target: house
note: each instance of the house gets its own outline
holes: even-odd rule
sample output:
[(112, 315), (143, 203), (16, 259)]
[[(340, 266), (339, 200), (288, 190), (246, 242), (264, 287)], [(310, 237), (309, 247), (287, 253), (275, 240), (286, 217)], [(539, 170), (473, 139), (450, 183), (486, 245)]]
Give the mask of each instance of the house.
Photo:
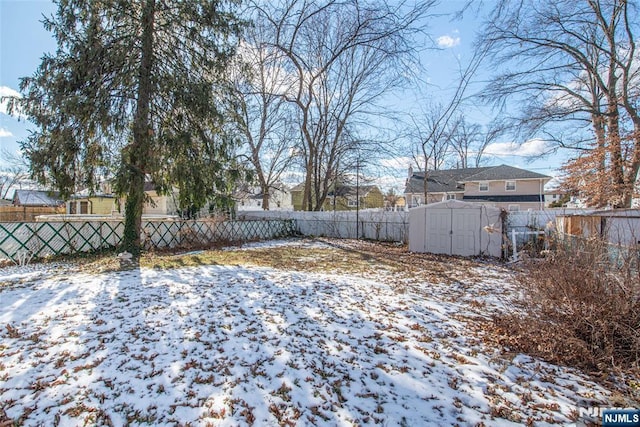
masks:
[(549, 190), (544, 192), (545, 200), (545, 207), (548, 208), (563, 207), (567, 207), (567, 203), (569, 203), (571, 199), (570, 195), (563, 191), (559, 189)]
[[(103, 185), (100, 191), (94, 194), (90, 194), (88, 190), (84, 190), (73, 195), (66, 203), (66, 214), (73, 215), (110, 215), (124, 213), (124, 198), (119, 199), (110, 191), (110, 187)], [(167, 195), (158, 195), (152, 182), (145, 182), (144, 189), (148, 199), (143, 206), (143, 215), (176, 215), (178, 210), (174, 192)]]
[(13, 206), (34, 207), (58, 207), (64, 204), (64, 200), (60, 200), (58, 193), (38, 190), (15, 190), (13, 200)]
[(393, 194), (388, 194), (384, 196), (384, 209), (388, 211), (404, 211), (406, 207), (406, 201), (404, 196), (400, 196)]
[[(144, 187), (145, 192), (148, 197), (148, 201), (143, 204), (143, 215), (177, 215), (179, 212), (177, 198), (177, 188), (165, 195), (160, 195), (156, 192), (155, 185), (151, 182), (145, 182)], [(124, 203), (121, 207), (121, 212), (124, 212)]]
[[(425, 172), (414, 172), (410, 167), (405, 189), (405, 197), (409, 208), (421, 205), (449, 200), (458, 200), (481, 203), (513, 211), (532, 209), (544, 209), (545, 198), (544, 193), (544, 185), (552, 178), (542, 174), (506, 165), (498, 166), (427, 171), (425, 187)], [(427, 196), (425, 201), (425, 189)]]
[[(384, 196), (378, 187), (374, 185), (361, 185), (357, 186), (347, 185), (339, 185), (334, 188), (331, 188), (324, 203), (322, 210), (327, 211), (340, 211), (362, 209), (375, 209), (384, 207)], [(304, 184), (299, 184), (291, 189), (291, 197), (294, 210), (303, 210), (303, 202)]]
[(91, 196), (87, 195), (77, 194), (71, 197), (66, 203), (66, 213), (71, 215), (76, 214), (105, 215), (110, 215), (115, 212), (118, 212), (117, 198), (113, 195), (107, 194), (96, 194)]
[[(234, 194), (234, 198), (236, 201), (236, 207), (238, 211), (248, 211), (263, 210), (263, 194), (258, 187), (249, 187), (238, 191)], [(293, 210), (293, 206), (291, 200), (291, 194), (287, 187), (281, 184), (278, 188), (271, 188), (269, 192), (269, 210), (288, 211)]]
[(86, 215), (111, 215), (118, 212), (118, 207), (116, 195), (111, 194), (110, 187), (105, 182), (101, 187), (101, 191), (91, 195), (88, 190), (84, 190), (72, 195), (70, 199), (66, 202), (66, 213), (72, 215), (79, 214)]

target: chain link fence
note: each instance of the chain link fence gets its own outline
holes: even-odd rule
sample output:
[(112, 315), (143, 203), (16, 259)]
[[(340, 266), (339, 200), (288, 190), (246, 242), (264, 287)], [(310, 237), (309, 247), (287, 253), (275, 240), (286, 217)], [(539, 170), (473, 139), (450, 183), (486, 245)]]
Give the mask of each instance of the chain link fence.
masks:
[[(32, 259), (68, 254), (97, 251), (117, 248), (121, 244), (124, 228), (123, 221), (85, 221), (19, 222), (0, 223), (0, 258), (22, 264), (26, 263)], [(221, 244), (271, 239), (291, 236), (296, 233), (295, 221), (284, 219), (271, 219), (267, 220), (237, 221), (203, 220), (153, 221), (144, 221), (140, 239), (145, 250), (159, 250), (183, 248), (199, 248)]]

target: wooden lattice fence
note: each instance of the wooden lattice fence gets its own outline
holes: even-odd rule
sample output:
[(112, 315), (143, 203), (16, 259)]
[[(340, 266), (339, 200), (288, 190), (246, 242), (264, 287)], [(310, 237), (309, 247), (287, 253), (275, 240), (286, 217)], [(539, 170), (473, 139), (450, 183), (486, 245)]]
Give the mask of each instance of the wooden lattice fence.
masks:
[[(0, 223), (0, 258), (22, 264), (29, 259), (84, 252), (91, 252), (119, 247), (125, 226), (122, 221), (59, 221), (57, 222), (18, 222)], [(289, 236), (294, 234), (296, 228), (294, 220), (224, 221), (181, 221), (144, 221), (141, 236), (143, 247), (148, 250), (203, 247), (217, 243), (240, 242), (269, 239)]]

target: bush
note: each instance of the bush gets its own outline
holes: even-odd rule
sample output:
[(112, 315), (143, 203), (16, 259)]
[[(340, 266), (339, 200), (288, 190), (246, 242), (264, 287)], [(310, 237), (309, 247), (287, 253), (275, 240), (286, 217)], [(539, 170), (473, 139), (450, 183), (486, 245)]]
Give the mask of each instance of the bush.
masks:
[(521, 307), (514, 313), (494, 317), (496, 325), (503, 334), (503, 344), (552, 362), (589, 370), (607, 371), (613, 368), (636, 369), (640, 368), (640, 274), (638, 270), (637, 253), (626, 258), (614, 257), (611, 249), (595, 240), (577, 245), (561, 246), (547, 258), (526, 260), (518, 280), (523, 290)]

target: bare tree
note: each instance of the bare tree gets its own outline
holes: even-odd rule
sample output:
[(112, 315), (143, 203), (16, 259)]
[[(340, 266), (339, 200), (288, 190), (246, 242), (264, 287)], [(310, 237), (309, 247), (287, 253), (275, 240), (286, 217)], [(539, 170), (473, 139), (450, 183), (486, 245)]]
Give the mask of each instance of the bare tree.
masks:
[[(282, 0), (256, 6), (262, 20), (270, 24), (276, 34), (270, 44), (287, 58), (285, 68), (289, 75), (290, 86), (284, 98), (295, 107), (301, 142), (299, 147), (305, 173), (304, 190), (304, 210), (321, 210), (334, 178), (339, 175), (338, 165), (345, 167), (368, 150), (373, 152), (368, 143), (371, 139), (359, 137), (364, 127), (370, 128), (371, 117), (383, 113), (377, 104), (381, 96), (402, 82), (405, 61), (411, 59), (414, 49), (409, 36), (418, 31), (416, 24), (435, 2), (430, 0), (411, 7), (404, 1), (392, 5), (382, 0), (366, 3), (355, 0), (338, 1), (294, 0)], [(353, 159), (344, 158), (351, 153)]]
[(484, 152), (488, 145), (493, 142), (505, 132), (505, 126), (499, 121), (494, 121), (485, 126), (475, 123), (468, 123), (465, 116), (461, 114), (456, 119), (451, 127), (449, 134), (449, 145), (455, 156), (456, 167), (464, 168), (480, 166)]
[(255, 169), (255, 177), (262, 195), (261, 207), (265, 210), (269, 210), (270, 193), (274, 189), (282, 190), (281, 176), (295, 161), (295, 149), (299, 135), (295, 128), (294, 111), (284, 97), (290, 83), (283, 62), (286, 58), (279, 50), (264, 41), (273, 39), (272, 29), (256, 20), (256, 24), (245, 31), (244, 44), (240, 47), (238, 69), (245, 68), (244, 72), (238, 72), (235, 77), (234, 108), (233, 114), (246, 148), (245, 156)]
[(575, 149), (578, 154), (567, 166), (569, 186), (583, 194), (590, 205), (622, 207), (630, 205), (640, 166), (640, 117), (639, 106), (640, 58), (636, 50), (635, 39), (640, 23), (638, 19), (638, 2), (633, 0), (521, 0), (500, 3), (495, 8), (484, 33), (484, 42), (494, 53), (494, 62), (506, 66), (487, 88), (485, 96), (503, 107), (508, 99), (522, 106), (513, 118), (529, 136), (542, 136), (559, 147)]
[(412, 118), (415, 130), (414, 134), (419, 143), (414, 146), (414, 151), (413, 158), (419, 169), (424, 171), (425, 173), (430, 170), (439, 170), (444, 164), (448, 156), (450, 149), (449, 133), (450, 133), (450, 125), (454, 122), (446, 107), (441, 104), (434, 104), (422, 113), (419, 119)]
[(438, 104), (428, 109), (419, 117), (412, 117), (415, 131), (413, 137), (417, 142), (414, 146), (414, 159), (419, 169), (423, 169), (425, 174), (424, 181), (424, 200), (428, 201), (428, 173), (430, 169), (437, 170), (442, 166), (450, 153), (450, 135), (456, 132), (457, 119), (463, 108), (469, 86), (488, 53), (486, 49), (475, 49), (472, 56), (464, 66), (460, 64), (458, 77), (453, 93), (444, 104)]
[(20, 186), (27, 180), (29, 175), (27, 162), (24, 158), (15, 154), (3, 147), (0, 151), (0, 159), (4, 165), (4, 166), (0, 168), (0, 198), (6, 199), (9, 194), (9, 192)]

